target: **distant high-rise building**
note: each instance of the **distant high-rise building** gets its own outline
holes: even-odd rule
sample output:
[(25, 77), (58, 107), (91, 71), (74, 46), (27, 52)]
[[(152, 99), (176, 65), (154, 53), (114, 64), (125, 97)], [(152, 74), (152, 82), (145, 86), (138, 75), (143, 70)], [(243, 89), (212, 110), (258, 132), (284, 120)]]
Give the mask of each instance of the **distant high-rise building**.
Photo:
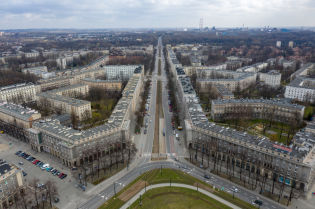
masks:
[(203, 29), (203, 18), (200, 18), (199, 26), (199, 30), (202, 31)]
[(281, 48), (281, 41), (277, 41), (276, 43), (276, 47)]
[(294, 42), (293, 41), (289, 41), (288, 46), (290, 47), (288, 48), (293, 48), (294, 44)]

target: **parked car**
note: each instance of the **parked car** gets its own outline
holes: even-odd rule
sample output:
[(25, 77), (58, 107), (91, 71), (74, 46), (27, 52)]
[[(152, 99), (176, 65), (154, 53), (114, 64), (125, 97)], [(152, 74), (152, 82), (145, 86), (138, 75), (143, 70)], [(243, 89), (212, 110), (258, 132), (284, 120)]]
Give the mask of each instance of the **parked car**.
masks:
[(18, 155), (23, 152), (21, 151), (21, 149), (20, 151), (18, 151), (14, 154)]
[(24, 171), (22, 171), (23, 176), (26, 176), (28, 174)]
[(63, 179), (67, 177), (67, 174), (62, 174), (64, 175), (60, 178)]
[(54, 197), (54, 202), (57, 203), (59, 202), (59, 198), (58, 197)]
[(27, 160), (31, 162), (32, 162), (33, 160), (37, 158), (31, 157)]
[(44, 170), (48, 167), (49, 167), (49, 164), (44, 164), (40, 167), (43, 171)]
[(20, 165), (24, 165), (24, 163), (22, 162), (17, 163)]
[(32, 163), (35, 165), (40, 161), (38, 160), (34, 160)]

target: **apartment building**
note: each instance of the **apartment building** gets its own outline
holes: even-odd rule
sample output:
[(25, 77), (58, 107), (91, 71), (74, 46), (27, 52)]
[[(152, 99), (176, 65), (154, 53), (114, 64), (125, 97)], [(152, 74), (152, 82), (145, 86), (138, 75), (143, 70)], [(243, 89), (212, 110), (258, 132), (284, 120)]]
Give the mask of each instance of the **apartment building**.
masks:
[(38, 83), (40, 86), (42, 91), (45, 91), (50, 90), (67, 86), (71, 85), (76, 84), (76, 81), (73, 76), (62, 76), (64, 77), (59, 76), (57, 77), (56, 77), (48, 79), (43, 79), (38, 81)]
[(199, 72), (203, 70), (209, 69), (216, 70), (226, 70), (227, 68), (227, 64), (225, 63), (223, 64), (214, 65), (206, 66), (195, 66), (183, 67), (184, 70), (186, 75), (190, 76), (194, 74), (195, 73), (200, 74)]
[[(242, 132), (228, 127), (223, 127), (210, 122), (203, 111), (199, 102), (199, 98), (188, 92), (188, 96), (179, 97), (183, 99), (180, 103), (185, 111), (185, 140), (190, 151), (190, 158), (202, 163), (202, 159), (208, 156), (217, 163), (222, 162), (222, 166), (229, 165), (235, 165), (236, 172), (238, 173), (244, 169), (243, 172), (251, 172), (266, 178), (266, 183), (272, 184), (274, 180), (288, 186), (295, 185), (295, 188), (304, 191), (308, 191), (313, 182), (313, 176), (315, 161), (312, 157), (312, 154), (315, 150), (315, 135), (310, 132), (301, 130), (298, 134), (294, 135), (302, 141), (298, 143), (294, 142), (288, 146), (270, 140), (266, 137), (252, 135), (246, 132)], [(175, 77), (178, 84), (184, 75), (179, 75)], [(168, 55), (168, 60), (173, 70), (174, 65)], [(167, 46), (168, 54), (171, 54), (171, 48)], [(181, 88), (180, 84), (177, 88)], [(184, 92), (182, 89), (178, 91)], [(188, 83), (185, 85), (192, 85)]]
[(23, 128), (31, 128), (34, 121), (38, 120), (41, 118), (41, 114), (34, 110), (17, 104), (16, 104), (4, 102), (0, 103), (0, 120), (6, 123), (12, 124), (18, 127)]
[(285, 99), (274, 99), (270, 100), (266, 99), (231, 99), (227, 100), (221, 99), (216, 100), (212, 100), (211, 109), (211, 116), (214, 121), (222, 121), (226, 120), (243, 118), (248, 119), (255, 119), (253, 118), (272, 120), (286, 123), (290, 121), (296, 120), (300, 122), (303, 120), (304, 110), (305, 107), (301, 105), (293, 104), (289, 100)]
[(276, 88), (280, 86), (281, 84), (281, 73), (278, 72), (274, 70), (272, 70), (266, 73), (260, 73), (258, 74), (259, 80), (260, 81), (264, 83), (266, 85)]
[(225, 87), (224, 85), (217, 84), (213, 86), (216, 90), (218, 94), (221, 99), (232, 99), (234, 98), (234, 94), (226, 88)]
[(26, 68), (22, 69), (22, 72), (26, 74), (29, 73), (34, 75), (38, 77), (43, 79), (47, 79), (53, 77), (55, 77), (55, 72), (48, 72), (47, 67), (45, 66), (37, 66), (39, 67)]
[(0, 101), (12, 102), (16, 103), (20, 103), (32, 101), (36, 100), (36, 96), (41, 90), (40, 86), (36, 85), (32, 83), (19, 83), (21, 84), (16, 84), (3, 87), (0, 87)]
[(102, 56), (102, 57), (83, 67), (78, 68), (74, 69), (66, 70), (56, 72), (56, 77), (48, 79), (43, 79), (38, 81), (41, 87), (42, 91), (45, 91), (57, 88), (59, 88), (63, 87), (80, 83), (81, 79), (89, 78), (94, 79), (100, 76), (104, 76), (105, 73), (103, 68), (102, 67), (108, 60), (108, 56)]
[(88, 159), (93, 159), (95, 156), (87, 156), (86, 150), (95, 149), (95, 147), (103, 147), (102, 155), (109, 149), (109, 145), (116, 146), (125, 146), (126, 143), (131, 140), (130, 133), (131, 129), (130, 120), (131, 115), (136, 109), (137, 102), (142, 89), (143, 77), (142, 68), (134, 73), (129, 80), (122, 94), (122, 98), (119, 100), (107, 122), (102, 125), (82, 131), (77, 130), (61, 125), (58, 120), (45, 120), (34, 123), (33, 128), (28, 130), (28, 138), (33, 149), (49, 153), (62, 161), (65, 165), (70, 167), (74, 166), (78, 166)]
[(141, 66), (135, 65), (107, 65), (102, 68), (106, 71), (105, 72), (106, 78), (110, 80), (121, 80), (128, 79), (133, 75), (135, 70), (137, 69), (141, 69)]
[(89, 92), (89, 86), (86, 84), (75, 84), (73, 85), (72, 85), (56, 89), (49, 91), (48, 91), (45, 93), (60, 95), (60, 96), (71, 97), (86, 96)]
[(197, 78), (197, 83), (200, 87), (200, 91), (207, 91), (209, 85), (216, 85), (218, 84), (223, 86), (230, 91), (234, 91), (238, 89), (242, 90), (249, 87), (252, 84), (256, 83), (256, 79), (257, 73), (239, 72), (230, 71), (224, 70), (220, 70), (204, 69), (200, 71), (199, 71), (197, 75), (198, 79)]
[(20, 192), (20, 188), (21, 190), (23, 186), (23, 180), (22, 171), (12, 164), (10, 164), (1, 159), (0, 160), (0, 208), (3, 209), (9, 208), (14, 202), (14, 195)]
[(315, 102), (315, 78), (313, 78), (309, 77), (310, 71), (315, 71), (315, 65), (312, 63), (306, 65), (290, 76), (293, 80), (286, 86), (284, 97), (285, 95), (285, 98), (295, 99), (299, 101), (311, 102)]
[(120, 80), (105, 80), (95, 79), (85, 78), (87, 79), (82, 79), (81, 82), (82, 84), (86, 84), (87, 85), (91, 88), (98, 88), (103, 89), (109, 91), (121, 91), (122, 87), (122, 81)]
[(80, 84), (76, 84), (76, 85), (69, 86), (58, 89), (53, 89), (55, 90), (45, 92), (38, 95), (38, 100), (39, 104), (44, 105), (60, 110), (60, 112), (64, 113), (73, 114), (79, 119), (77, 120), (83, 120), (88, 118), (91, 117), (91, 102), (87, 101), (71, 98), (71, 96), (76, 97), (74, 96), (85, 95), (88, 93), (89, 89), (87, 85)]

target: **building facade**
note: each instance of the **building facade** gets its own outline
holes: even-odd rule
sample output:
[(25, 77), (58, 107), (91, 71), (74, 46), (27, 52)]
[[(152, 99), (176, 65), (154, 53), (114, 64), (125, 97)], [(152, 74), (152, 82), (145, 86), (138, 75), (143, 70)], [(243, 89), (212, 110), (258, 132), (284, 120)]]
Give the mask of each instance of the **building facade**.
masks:
[(122, 82), (119, 80), (107, 80), (93, 79), (85, 78), (87, 79), (82, 79), (81, 82), (82, 84), (86, 84), (87, 85), (91, 88), (99, 88), (110, 91), (121, 91), (122, 89)]
[(131, 129), (130, 124), (130, 119), (131, 115), (136, 109), (136, 105), (142, 88), (143, 78), (143, 69), (134, 72), (133, 76), (129, 80), (122, 94), (122, 98), (119, 100), (107, 122), (102, 125), (82, 131), (73, 129), (62, 125), (56, 120), (48, 120), (35, 122), (32, 129), (28, 129), (28, 138), (31, 146), (34, 150), (46, 152), (60, 159), (68, 167), (77, 166), (90, 159), (94, 159), (94, 156), (88, 153), (89, 150), (95, 150), (97, 147), (102, 149), (101, 154), (102, 155), (113, 147), (123, 147), (131, 140), (130, 133)]
[(36, 85), (35, 85), (32, 83), (23, 83), (19, 84), (16, 84), (8, 86), (2, 87), (0, 89), (0, 101), (12, 102), (17, 103), (21, 103), (25, 102), (34, 101), (36, 100), (36, 96), (41, 90), (40, 86)]
[(311, 72), (315, 72), (315, 64), (311, 63), (309, 63), (304, 66), (293, 74), (291, 76), (292, 81), (287, 85), (285, 91), (285, 95), (284, 93), (285, 98), (295, 99), (295, 100), (307, 102), (315, 102), (315, 78), (310, 77)]
[(3, 209), (9, 208), (14, 202), (14, 194), (19, 193), (23, 186), (23, 179), (22, 172), (17, 167), (12, 164), (10, 164), (1, 159), (0, 160), (0, 208)]
[[(199, 102), (199, 98), (190, 91), (187, 96), (179, 94), (181, 99), (180, 103), (185, 112), (185, 141), (189, 150), (190, 159), (206, 166), (206, 158), (215, 165), (222, 165), (228, 171), (234, 175), (244, 172), (250, 175), (252, 174), (267, 179), (264, 181), (270, 185), (274, 182), (278, 182), (291, 188), (292, 186), (302, 191), (308, 191), (313, 182), (315, 160), (311, 157), (315, 147), (315, 135), (303, 130), (294, 135), (302, 141), (298, 143), (294, 142), (287, 146), (270, 140), (266, 137), (256, 136), (227, 127), (220, 126), (210, 122), (204, 113)], [(180, 83), (181, 77), (186, 75), (178, 75), (173, 71), (177, 83)], [(172, 69), (175, 69), (171, 59), (167, 59)], [(167, 47), (168, 54), (172, 53), (171, 47)], [(193, 89), (189, 86), (188, 81), (185, 88)], [(178, 91), (187, 93), (183, 89)], [(308, 138), (303, 137), (304, 133)], [(182, 85), (177, 85), (179, 89)]]
[(36, 111), (29, 108), (21, 107), (23, 106), (11, 103), (4, 102), (0, 103), (0, 118), (3, 122), (8, 123), (14, 125), (18, 127), (28, 129), (26, 128), (31, 128), (34, 121), (38, 120), (41, 118), (41, 114)]
[(276, 71), (272, 70), (273, 71), (270, 71), (266, 73), (259, 73), (258, 76), (259, 76), (259, 80), (262, 82), (266, 85), (276, 88), (280, 86), (281, 84), (281, 73), (280, 73)]
[(282, 122), (288, 123), (290, 121), (296, 120), (300, 122), (303, 120), (304, 112), (305, 107), (300, 105), (293, 104), (289, 101), (285, 99), (268, 100), (266, 99), (236, 99), (224, 100), (218, 99), (220, 100), (212, 100), (211, 109), (211, 116), (214, 121), (220, 121), (243, 118), (244, 119), (264, 119)]

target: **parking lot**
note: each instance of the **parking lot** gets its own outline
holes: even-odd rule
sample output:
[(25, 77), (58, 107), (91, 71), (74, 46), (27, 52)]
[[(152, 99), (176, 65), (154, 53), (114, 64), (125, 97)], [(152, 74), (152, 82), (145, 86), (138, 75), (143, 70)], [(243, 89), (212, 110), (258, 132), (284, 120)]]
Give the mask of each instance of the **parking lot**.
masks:
[[(60, 208), (67, 208), (70, 199), (73, 202), (78, 202), (78, 206), (81, 201), (88, 198), (86, 194), (81, 189), (77, 187), (78, 183), (71, 175), (70, 169), (62, 165), (62, 163), (58, 161), (58, 159), (52, 157), (45, 153), (39, 153), (32, 150), (28, 144), (19, 141), (11, 137), (4, 134), (0, 134), (0, 158), (5, 160), (10, 163), (14, 164), (27, 174), (24, 178), (24, 184), (29, 185), (34, 178), (39, 179), (39, 184), (43, 184), (49, 180), (55, 183), (59, 193), (59, 202), (55, 205)], [(46, 168), (42, 169), (31, 162), (15, 154), (19, 151), (25, 152), (40, 161), (44, 164), (50, 164), (45, 166)], [(48, 171), (45, 169), (48, 167), (52, 167), (60, 172), (59, 174), (63, 173), (68, 175), (62, 179)]]

